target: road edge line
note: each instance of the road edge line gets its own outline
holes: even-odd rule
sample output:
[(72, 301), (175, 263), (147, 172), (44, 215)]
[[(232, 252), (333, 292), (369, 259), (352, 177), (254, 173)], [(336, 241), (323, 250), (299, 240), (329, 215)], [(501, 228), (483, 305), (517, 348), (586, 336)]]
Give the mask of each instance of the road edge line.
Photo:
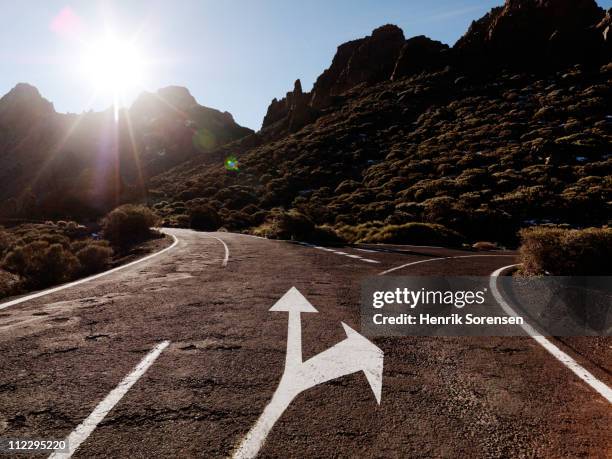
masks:
[(54, 287), (31, 294), (12, 300), (0, 304), (0, 310), (37, 298), (51, 294), (89, 281), (94, 280), (134, 265), (148, 260), (174, 248), (179, 242), (178, 238), (172, 234), (164, 233), (172, 237), (174, 241), (171, 245), (159, 251), (128, 263), (103, 272), (74, 281), (69, 283)]
[[(612, 389), (603, 382), (598, 379), (575, 360), (559, 348), (545, 337), (540, 334), (529, 324), (524, 323), (520, 325), (527, 333), (532, 338), (554, 357), (608, 401), (612, 404)], [(490, 276), (490, 287), (492, 295), (508, 316), (515, 316), (519, 315), (504, 299), (497, 287), (497, 278), (505, 271), (518, 265), (514, 264), (497, 269)]]
[(66, 437), (66, 441), (69, 451), (65, 453), (61, 450), (55, 452), (50, 455), (48, 459), (67, 459), (72, 456), (83, 442), (87, 439), (97, 426), (122, 398), (129, 390), (145, 373), (154, 362), (169, 345), (170, 341), (166, 340), (156, 345), (139, 363), (94, 409), (86, 419), (82, 422)]

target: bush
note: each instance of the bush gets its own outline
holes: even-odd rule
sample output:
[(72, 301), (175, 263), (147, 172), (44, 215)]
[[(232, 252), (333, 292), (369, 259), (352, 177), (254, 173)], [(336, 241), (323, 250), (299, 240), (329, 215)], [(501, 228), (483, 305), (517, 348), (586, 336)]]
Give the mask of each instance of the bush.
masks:
[(287, 212), (282, 210), (277, 210), (270, 213), (267, 223), (263, 223), (268, 227), (267, 237), (275, 239), (305, 240), (311, 235), (315, 228), (315, 224), (305, 215), (295, 210)]
[(9, 233), (0, 229), (0, 258), (4, 256), (10, 249), (14, 243), (14, 237)]
[(123, 247), (131, 245), (148, 239), (151, 235), (151, 227), (155, 226), (158, 220), (156, 215), (148, 208), (144, 206), (127, 204), (119, 207), (110, 212), (102, 221), (102, 226), (104, 237), (110, 241), (114, 246)]
[(49, 244), (44, 241), (36, 241), (23, 246), (17, 247), (7, 254), (3, 262), (3, 266), (9, 271), (26, 278), (29, 284), (34, 287), (44, 287), (53, 284), (63, 282), (70, 280), (80, 267), (79, 261), (71, 252), (67, 250), (60, 244)]
[(114, 252), (111, 248), (102, 244), (90, 243), (76, 252), (76, 256), (80, 262), (81, 268), (81, 272), (84, 274), (92, 274), (104, 270), (108, 265), (108, 263)]
[(461, 244), (463, 238), (460, 234), (441, 225), (437, 224), (413, 223), (408, 223), (401, 225), (389, 225), (383, 226), (376, 230), (371, 232), (365, 237), (358, 241), (366, 243), (386, 243), (409, 244), (432, 244), (448, 246), (456, 246)]
[(254, 229), (254, 234), (273, 239), (284, 239), (315, 242), (323, 244), (336, 245), (346, 242), (337, 232), (330, 227), (326, 226), (316, 226), (310, 218), (294, 209), (288, 212), (283, 210), (277, 210), (272, 211), (265, 222), (260, 226)]
[(221, 220), (216, 210), (210, 206), (202, 205), (190, 209), (189, 214), (189, 226), (193, 229), (203, 231), (216, 231), (221, 225)]
[(534, 227), (521, 230), (520, 235), (522, 243), (519, 251), (522, 265), (521, 272), (527, 275), (538, 275), (546, 273), (561, 276), (586, 275), (612, 275), (612, 266), (609, 261), (612, 257), (612, 228), (590, 228), (578, 230), (544, 227)]

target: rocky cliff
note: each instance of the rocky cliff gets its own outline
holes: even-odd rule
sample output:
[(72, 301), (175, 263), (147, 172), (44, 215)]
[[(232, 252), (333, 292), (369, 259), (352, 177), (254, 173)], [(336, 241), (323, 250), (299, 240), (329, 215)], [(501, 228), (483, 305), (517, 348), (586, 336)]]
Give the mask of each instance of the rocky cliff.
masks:
[[(360, 85), (370, 86), (381, 82), (409, 77), (419, 73), (440, 70), (447, 66), (458, 68), (466, 74), (492, 71), (500, 67), (518, 70), (528, 68), (535, 71), (550, 71), (568, 64), (601, 65), (609, 60), (611, 51), (610, 14), (597, 6), (594, 0), (507, 0), (503, 6), (494, 8), (482, 18), (473, 22), (466, 34), (452, 47), (422, 36), (405, 39), (403, 31), (395, 25), (386, 25), (374, 30), (370, 36), (348, 42), (339, 46), (330, 66), (317, 79), (310, 93), (290, 92), (282, 100), (273, 99), (262, 125), (262, 132), (265, 138), (274, 138), (297, 130), (318, 117), (321, 112), (334, 104), (346, 92)], [(296, 105), (291, 98), (300, 100)]]

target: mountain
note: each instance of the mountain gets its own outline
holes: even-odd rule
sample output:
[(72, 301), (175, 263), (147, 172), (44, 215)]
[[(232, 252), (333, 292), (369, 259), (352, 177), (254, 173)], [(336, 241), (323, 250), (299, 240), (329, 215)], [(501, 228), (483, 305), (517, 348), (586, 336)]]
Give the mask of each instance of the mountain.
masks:
[[(339, 46), (330, 67), (319, 76), (310, 92), (304, 92), (298, 79), (291, 92), (271, 102), (260, 131), (236, 143), (227, 144), (204, 157), (193, 158), (155, 177), (151, 184), (157, 208), (169, 224), (186, 224), (188, 208), (206, 203), (217, 209), (226, 228), (233, 230), (251, 230), (282, 209), (303, 214), (317, 225), (328, 225), (355, 241), (377, 229), (414, 222), (443, 225), (470, 240), (484, 239), (512, 242), (519, 228), (539, 221), (582, 225), (607, 223), (612, 213), (612, 144), (610, 16), (591, 0), (510, 0), (475, 22), (453, 48), (422, 36), (406, 39), (398, 26), (386, 25), (373, 31), (371, 35)], [(239, 170), (225, 170), (222, 160), (232, 154), (238, 158)]]
[(130, 108), (120, 110), (117, 122), (111, 109), (101, 112), (89, 112), (79, 115), (57, 113), (50, 102), (43, 98), (35, 87), (21, 83), (0, 99), (0, 203), (0, 215), (26, 215), (30, 218), (59, 216), (90, 217), (105, 211), (121, 202), (145, 199), (148, 178), (197, 155), (205, 154), (219, 146), (251, 134), (251, 130), (237, 125), (230, 114), (199, 105), (187, 89), (179, 87), (162, 88), (156, 93), (142, 93)]

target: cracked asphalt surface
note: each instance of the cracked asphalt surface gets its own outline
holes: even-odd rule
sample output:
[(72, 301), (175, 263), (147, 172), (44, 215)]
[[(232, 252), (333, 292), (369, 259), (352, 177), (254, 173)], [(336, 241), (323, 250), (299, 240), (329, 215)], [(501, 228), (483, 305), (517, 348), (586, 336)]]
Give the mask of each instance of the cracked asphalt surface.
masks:
[[(230, 247), (229, 263), (223, 268), (224, 247), (205, 233), (172, 229), (180, 243), (164, 254), (101, 278), (0, 311), (0, 437), (61, 439), (66, 437), (159, 341), (170, 340), (170, 345), (80, 447), (74, 457), (228, 457), (261, 414), (283, 374), (288, 316), (267, 311), (292, 285), (298, 288), (320, 312), (302, 316), (304, 360), (345, 339), (341, 320), (359, 331), (360, 280), (393, 267), (427, 258), (466, 254), (455, 250), (431, 248), (409, 248), (402, 251), (363, 253), (347, 247), (342, 251), (381, 261), (377, 265), (300, 245), (228, 233), (212, 233)], [(385, 352), (382, 403), (377, 405), (362, 372), (314, 387), (298, 396), (274, 426), (259, 457), (369, 457), (612, 457), (612, 411), (609, 404), (530, 338), (450, 338), (406, 337), (373, 340)], [(512, 257), (496, 256), (424, 263), (396, 271), (394, 275), (488, 275), (496, 269), (512, 263)], [(612, 383), (608, 365), (586, 366), (606, 384)], [(598, 362), (610, 362), (610, 340), (598, 352)]]

